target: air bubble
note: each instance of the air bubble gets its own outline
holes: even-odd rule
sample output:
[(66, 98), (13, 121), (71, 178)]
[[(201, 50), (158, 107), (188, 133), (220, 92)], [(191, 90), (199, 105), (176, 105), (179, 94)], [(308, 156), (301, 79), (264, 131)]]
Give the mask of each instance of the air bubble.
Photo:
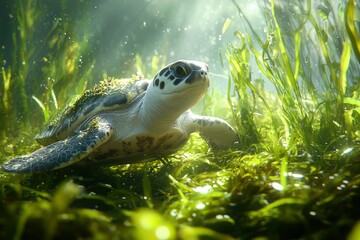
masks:
[(202, 187), (197, 187), (193, 189), (194, 191), (200, 193), (205, 194), (209, 193), (212, 188), (210, 185), (206, 185)]
[(178, 213), (176, 209), (172, 209), (170, 212), (170, 214), (172, 217), (176, 217)]
[(196, 204), (195, 208), (199, 210), (203, 210), (206, 206), (203, 202), (200, 202)]
[(284, 190), (284, 185), (283, 187), (280, 183), (276, 182), (274, 182), (271, 184), (273, 188), (280, 191)]
[(155, 231), (155, 236), (156, 234), (157, 239), (169, 239), (171, 237), (171, 233), (168, 227), (164, 226), (160, 226), (158, 227), (157, 227)]
[(352, 148), (348, 148), (344, 150), (341, 154), (341, 156), (345, 155), (351, 152), (353, 152), (351, 151), (355, 148), (350, 147)]
[(316, 216), (317, 215), (315, 211), (311, 211), (310, 210), (309, 215), (314, 216)]

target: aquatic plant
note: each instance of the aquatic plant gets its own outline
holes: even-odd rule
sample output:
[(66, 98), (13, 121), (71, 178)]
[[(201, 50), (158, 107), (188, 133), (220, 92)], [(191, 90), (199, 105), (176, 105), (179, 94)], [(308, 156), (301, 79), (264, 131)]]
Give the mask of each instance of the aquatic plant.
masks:
[[(297, 218), (298, 229), (290, 229), (305, 232), (301, 225), (307, 222), (295, 217), (297, 208), (304, 212), (304, 206), (313, 201), (309, 196), (305, 199), (295, 194), (290, 182), (293, 171), (306, 172), (310, 186), (313, 179), (309, 176), (320, 173), (335, 174), (340, 180), (357, 185), (357, 172), (353, 175), (346, 172), (342, 158), (349, 154), (358, 154), (353, 150), (357, 149), (359, 137), (358, 127), (359, 119), (358, 109), (359, 103), (358, 97), (359, 63), (356, 57), (356, 46), (359, 36), (353, 34), (357, 40), (349, 40), (343, 26), (350, 23), (352, 29), (356, 28), (355, 22), (346, 18), (342, 21), (340, 17), (352, 11), (353, 0), (345, 6), (339, 4), (338, 9), (342, 10), (337, 14), (330, 2), (325, 1), (317, 7), (317, 15), (314, 14), (312, 1), (300, 1), (288, 3), (271, 1), (263, 3), (268, 35), (264, 40), (254, 29), (239, 6), (234, 1), (249, 33), (235, 32), (238, 42), (230, 45), (227, 56), (230, 66), (231, 75), (234, 80), (237, 98), (229, 98), (234, 110), (238, 115), (243, 108), (250, 109), (249, 119), (250, 133), (258, 132), (260, 136), (260, 144), (256, 145), (257, 154), (241, 158), (247, 161), (254, 162), (260, 167), (257, 155), (261, 155), (262, 161), (278, 167), (274, 180), (273, 188), (284, 192), (282, 197), (270, 204), (265, 204), (263, 209), (248, 213), (248, 217), (262, 221), (270, 217), (269, 226), (278, 220), (280, 225), (287, 221), (293, 221)], [(253, 56), (257, 66), (273, 87), (274, 92), (264, 90), (264, 79), (252, 79), (249, 73), (250, 56)], [(246, 170), (241, 169), (234, 181), (232, 192), (245, 193), (243, 181)], [(330, 202), (341, 199), (340, 194), (334, 194), (326, 200)], [(261, 172), (251, 171), (250, 176), (261, 176)], [(264, 182), (269, 176), (269, 167), (265, 171)], [(306, 195), (306, 186), (300, 187), (302, 192)], [(275, 214), (291, 213), (277, 218)], [(301, 211), (300, 216), (306, 219), (306, 215)], [(317, 211), (311, 211), (307, 214), (317, 214)], [(316, 196), (319, 192), (308, 193)], [(306, 169), (301, 170), (302, 163)], [(271, 227), (264, 231), (272, 231)], [(305, 177), (300, 173), (299, 178)], [(242, 201), (239, 196), (238, 201)], [(338, 176), (337, 171), (341, 172)]]
[[(67, 13), (63, 13), (57, 9), (69, 9), (69, 3), (65, 1), (56, 2), (48, 8), (48, 15), (36, 9), (43, 4), (42, 0), (27, 2), (18, 0), (13, 4), (6, 5), (7, 9), (11, 14), (5, 17), (10, 19), (6, 27), (10, 32), (2, 38), (5, 42), (11, 40), (11, 45), (3, 45), (1, 59), (3, 63), (0, 92), (2, 97), (1, 106), (2, 111), (1, 118), (1, 135), (12, 132), (7, 137), (18, 135), (20, 131), (29, 126), (41, 127), (44, 121), (40, 122), (36, 121), (42, 114), (45, 121), (55, 112), (58, 106), (64, 107), (70, 97), (82, 92), (85, 88), (94, 63), (89, 52), (86, 36), (81, 36), (74, 34), (75, 30), (65, 18)], [(87, 54), (86, 62), (82, 57)], [(9, 124), (14, 122), (18, 124)]]
[[(246, 101), (241, 99), (249, 98), (246, 90), (250, 89), (253, 95), (259, 99), (251, 103), (257, 107), (263, 105), (272, 118), (276, 115), (279, 123), (273, 119), (273, 131), (277, 132), (275, 137), (284, 141), (280, 144), (288, 148), (295, 145), (300, 140), (306, 152), (317, 158), (326, 149), (336, 146), (339, 141), (345, 141), (338, 138), (345, 134), (349, 140), (356, 136), (356, 129), (349, 129), (355, 127), (351, 124), (356, 122), (351, 114), (356, 107), (357, 96), (353, 97), (353, 88), (357, 83), (358, 73), (353, 70), (358, 68), (359, 64), (354, 57), (350, 57), (351, 47), (337, 18), (333, 18), (333, 22), (329, 20), (327, 29), (321, 28), (320, 23), (321, 19), (314, 17), (312, 9), (312, 2), (308, 0), (305, 7), (303, 2), (275, 4), (272, 0), (270, 6), (265, 2), (264, 9), (270, 9), (264, 12), (267, 21), (268, 37), (264, 41), (247, 21), (251, 34), (235, 33), (242, 45), (238, 46), (232, 45), (228, 55), (232, 74), (240, 101), (238, 106), (247, 106)], [(248, 67), (250, 53), (254, 56), (257, 66), (273, 86), (277, 94), (279, 108), (276, 113), (265, 101), (264, 89), (259, 89), (260, 85), (253, 82), (250, 76), (245, 77), (238, 75), (248, 72), (243, 70)], [(282, 139), (277, 129), (284, 129), (285, 133)], [(293, 11), (300, 11), (295, 19)], [(336, 14), (328, 8), (328, 14)], [(343, 34), (335, 37), (330, 34)], [(310, 31), (315, 31), (316, 35), (312, 35)], [(330, 3), (326, 5), (331, 8)], [(240, 13), (244, 16), (239, 7)], [(285, 26), (280, 26), (280, 22)]]

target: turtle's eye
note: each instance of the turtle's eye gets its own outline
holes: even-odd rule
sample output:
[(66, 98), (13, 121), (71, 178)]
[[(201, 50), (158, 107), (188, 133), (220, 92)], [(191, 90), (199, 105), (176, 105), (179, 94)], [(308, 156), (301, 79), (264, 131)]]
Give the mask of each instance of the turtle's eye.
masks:
[(186, 68), (187, 67), (182, 64), (178, 64), (172, 67), (172, 68), (175, 76), (181, 78), (186, 77), (189, 73)]

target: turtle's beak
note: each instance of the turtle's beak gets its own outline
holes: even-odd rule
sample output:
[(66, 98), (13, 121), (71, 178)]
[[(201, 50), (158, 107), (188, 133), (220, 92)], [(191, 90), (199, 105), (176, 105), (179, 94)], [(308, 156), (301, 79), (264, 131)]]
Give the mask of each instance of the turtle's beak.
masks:
[(198, 69), (192, 71), (189, 75), (185, 81), (185, 83), (190, 84), (192, 84), (196, 82), (207, 82), (207, 84), (209, 80), (208, 77), (208, 65), (206, 64), (204, 64), (204, 66)]

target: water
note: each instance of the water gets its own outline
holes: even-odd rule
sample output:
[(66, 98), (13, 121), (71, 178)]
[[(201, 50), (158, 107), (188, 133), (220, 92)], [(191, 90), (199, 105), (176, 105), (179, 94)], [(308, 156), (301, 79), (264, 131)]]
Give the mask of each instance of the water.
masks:
[[(215, 73), (224, 74), (219, 61), (219, 51), (225, 51), (227, 45), (235, 26), (231, 26), (228, 34), (223, 35), (221, 31), (226, 18), (237, 18), (237, 13), (229, 2), (221, 1), (209, 1), (201, 0), (196, 2), (188, 0), (175, 3), (171, 1), (117, 1), (107, 0), (86, 2), (80, 1), (73, 2), (65, 1), (61, 3), (49, 3), (42, 1), (33, 4), (23, 5), (24, 9), (36, 6), (36, 11), (27, 14), (28, 21), (33, 21), (33, 35), (26, 37), (31, 37), (28, 47), (37, 49), (28, 61), (32, 63), (32, 67), (40, 68), (41, 60), (48, 55), (48, 51), (55, 51), (55, 49), (49, 49), (49, 44), (57, 40), (48, 38), (51, 31), (55, 31), (58, 38), (67, 41), (78, 44), (75, 55), (76, 67), (85, 68), (93, 63), (93, 67), (90, 82), (95, 83), (105, 73), (112, 76), (126, 76), (136, 71), (134, 64), (136, 54), (140, 55), (146, 68), (150, 67), (151, 56), (157, 55), (163, 57), (165, 62), (171, 62), (178, 59), (195, 59), (208, 62), (211, 70)], [(5, 67), (11, 66), (15, 60), (12, 55), (12, 51), (15, 47), (10, 34), (2, 36), (3, 40), (1, 45), (5, 48), (4, 55)], [(2, 29), (10, 29), (17, 26), (10, 25), (15, 21), (14, 14), (10, 13), (12, 9), (11, 3), (3, 3), (5, 11), (2, 11)], [(247, 16), (257, 21), (259, 11), (253, 1), (243, 1), (242, 5), (245, 11), (251, 13)]]
[[(309, 16), (307, 1), (274, 1), (275, 19), (271, 11), (271, 1), (238, 1), (240, 13), (233, 1), (204, 0), (190, 1), (140, 0), (54, 1), (4, 1), (0, 1), (0, 61), (2, 68), (0, 79), (0, 161), (6, 161), (17, 155), (25, 154), (39, 148), (32, 138), (42, 127), (45, 120), (76, 97), (81, 92), (108, 76), (127, 77), (139, 71), (149, 78), (164, 64), (179, 59), (195, 59), (207, 62), (210, 68), (213, 89), (221, 89), (205, 97), (197, 112), (226, 118), (237, 130), (240, 136), (240, 142), (227, 151), (211, 151), (205, 141), (195, 134), (184, 148), (165, 162), (157, 161), (145, 164), (131, 164), (109, 168), (75, 167), (34, 175), (15, 175), (0, 173), (0, 239), (28, 237), (61, 238), (70, 236), (114, 238), (134, 238), (163, 239), (207, 237), (217, 239), (272, 237), (283, 239), (310, 238), (318, 239), (341, 238), (358, 239), (360, 213), (358, 209), (360, 175), (359, 154), (359, 58), (349, 36), (344, 17), (347, 5), (342, 1), (311, 1), (312, 11)], [(358, 15), (360, 2), (355, 0), (355, 31), (359, 32)], [(226, 91), (229, 76), (233, 86), (229, 96)], [(223, 33), (224, 23), (229, 24), (227, 30)]]

